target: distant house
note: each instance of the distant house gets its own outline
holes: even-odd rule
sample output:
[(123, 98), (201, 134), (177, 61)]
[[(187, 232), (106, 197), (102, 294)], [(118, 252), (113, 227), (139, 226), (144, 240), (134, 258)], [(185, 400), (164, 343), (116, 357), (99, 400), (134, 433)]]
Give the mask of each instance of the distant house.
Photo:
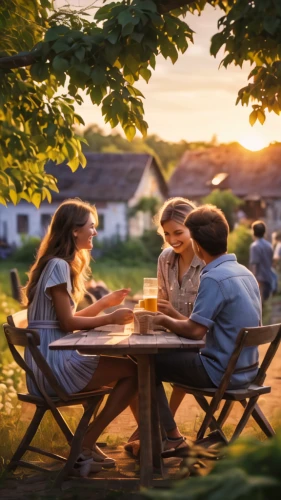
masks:
[(202, 150), (187, 151), (182, 157), (169, 182), (169, 196), (183, 196), (193, 200), (198, 201), (215, 189), (231, 189), (234, 194), (244, 200), (243, 210), (250, 219), (262, 218), (268, 226), (268, 233), (281, 228), (281, 145), (276, 144), (257, 152), (251, 152), (236, 143), (228, 145), (223, 145)]
[(96, 205), (99, 216), (98, 236), (100, 240), (117, 237), (124, 240), (127, 236), (140, 236), (146, 228), (151, 228), (151, 215), (144, 212), (136, 212), (132, 217), (130, 209), (137, 204), (142, 197), (154, 197), (162, 201), (167, 197), (167, 186), (157, 162), (150, 154), (126, 154), (86, 153), (87, 165), (85, 169), (80, 166), (74, 174), (69, 167), (63, 164), (58, 166), (53, 164), (46, 165), (46, 171), (55, 176), (58, 180), (59, 193), (52, 193), (52, 204), (44, 201), (38, 210), (33, 205), (23, 201), (17, 207), (9, 203), (8, 208), (0, 205), (0, 238), (9, 244), (21, 245), (22, 235), (42, 237), (53, 213), (64, 199), (77, 197)]

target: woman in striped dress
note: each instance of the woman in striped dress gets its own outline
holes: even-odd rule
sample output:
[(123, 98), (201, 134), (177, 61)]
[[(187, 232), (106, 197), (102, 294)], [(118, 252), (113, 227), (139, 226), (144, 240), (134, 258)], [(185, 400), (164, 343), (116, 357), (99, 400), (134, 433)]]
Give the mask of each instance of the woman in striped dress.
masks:
[[(54, 341), (73, 331), (90, 329), (108, 324), (126, 324), (132, 322), (133, 316), (131, 309), (121, 308), (111, 313), (99, 315), (102, 310), (121, 304), (130, 289), (123, 289), (110, 293), (85, 309), (76, 312), (75, 306), (84, 292), (84, 283), (89, 273), (90, 253), (93, 247), (92, 238), (97, 235), (96, 227), (98, 223), (96, 208), (75, 198), (62, 203), (56, 211), (46, 234), (41, 243), (36, 260), (29, 273), (29, 280), (25, 290), (28, 309), (28, 326), (36, 329), (40, 335), (40, 350), (62, 386), (69, 393), (94, 390), (103, 385), (115, 384), (105, 406), (96, 418), (84, 439), (83, 448), (93, 456), (94, 460), (108, 466), (114, 465), (114, 461), (105, 456), (95, 443), (101, 433), (110, 422), (128, 406), (137, 389), (136, 365), (130, 360), (95, 355), (83, 356), (73, 350), (49, 350), (49, 344)], [(33, 371), (39, 388), (43, 387), (49, 395), (53, 395), (51, 389), (32, 359), (28, 348), (25, 353), (25, 359)], [(31, 394), (38, 394), (38, 390), (28, 376), (26, 383)]]

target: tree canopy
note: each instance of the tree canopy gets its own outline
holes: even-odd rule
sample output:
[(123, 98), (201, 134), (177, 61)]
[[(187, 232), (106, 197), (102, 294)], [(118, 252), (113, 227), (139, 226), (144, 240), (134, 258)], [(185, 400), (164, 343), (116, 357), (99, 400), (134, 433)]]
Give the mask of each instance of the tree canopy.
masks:
[(145, 137), (148, 126), (144, 119), (143, 96), (136, 86), (136, 82), (141, 78), (148, 82), (156, 65), (157, 56), (161, 54), (175, 63), (180, 53), (184, 53), (193, 41), (193, 30), (185, 21), (186, 13), (200, 15), (207, 4), (220, 9), (222, 15), (218, 22), (218, 31), (211, 40), (210, 52), (214, 57), (223, 46), (224, 57), (220, 64), (227, 67), (231, 64), (242, 66), (247, 60), (251, 66), (248, 84), (238, 91), (237, 103), (248, 106), (252, 101), (252, 108), (249, 119), (252, 125), (257, 119), (263, 124), (267, 112), (281, 113), (281, 0), (127, 0), (111, 2), (105, 1), (103, 6), (95, 9), (94, 17), (88, 10), (76, 10), (65, 7), (56, 11), (52, 0), (1, 0), (0, 8), (0, 203), (11, 202), (16, 203), (24, 199), (39, 206), (43, 199), (51, 200), (51, 190), (57, 190), (56, 179), (45, 172), (44, 167), (47, 161), (51, 160), (59, 164), (66, 161), (73, 171), (80, 165), (85, 166), (86, 162), (81, 146), (81, 137), (75, 133), (75, 124), (83, 124), (83, 120), (75, 113), (74, 103), (82, 103), (81, 90), (88, 93), (94, 105), (100, 106), (104, 120), (114, 127), (120, 123), (129, 141), (133, 138), (137, 128)]

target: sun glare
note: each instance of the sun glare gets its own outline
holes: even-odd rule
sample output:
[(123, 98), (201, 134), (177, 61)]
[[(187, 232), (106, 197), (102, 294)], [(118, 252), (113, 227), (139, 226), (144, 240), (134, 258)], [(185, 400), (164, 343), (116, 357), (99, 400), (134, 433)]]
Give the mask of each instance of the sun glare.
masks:
[(268, 146), (268, 142), (265, 137), (261, 135), (254, 132), (248, 134), (244, 136), (239, 139), (239, 143), (245, 148), (251, 151), (258, 151)]

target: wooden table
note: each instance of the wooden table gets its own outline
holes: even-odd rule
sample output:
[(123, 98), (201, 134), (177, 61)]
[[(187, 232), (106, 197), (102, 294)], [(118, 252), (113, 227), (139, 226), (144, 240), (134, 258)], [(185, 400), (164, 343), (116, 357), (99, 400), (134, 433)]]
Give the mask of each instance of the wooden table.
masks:
[(153, 355), (157, 353), (186, 349), (199, 348), (203, 346), (205, 342), (186, 339), (170, 332), (159, 331), (149, 335), (134, 334), (130, 324), (125, 327), (114, 325), (109, 325), (97, 329), (68, 335), (50, 344), (50, 349), (77, 349), (81, 354), (122, 355), (132, 355), (137, 360), (138, 368), (139, 417), (140, 449), (140, 485), (144, 487), (151, 487), (153, 477), (153, 466), (162, 469), (161, 450), (161, 438), (154, 375), (154, 368)]

